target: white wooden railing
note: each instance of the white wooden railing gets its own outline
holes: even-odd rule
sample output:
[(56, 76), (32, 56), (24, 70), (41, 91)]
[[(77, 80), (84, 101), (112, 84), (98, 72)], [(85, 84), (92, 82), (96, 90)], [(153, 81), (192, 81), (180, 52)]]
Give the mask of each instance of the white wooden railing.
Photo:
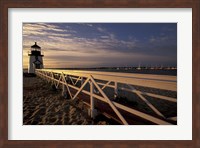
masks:
[[(97, 99), (102, 101), (108, 104), (116, 114), (123, 124), (127, 125), (128, 123), (125, 118), (120, 112), (119, 110), (123, 110), (134, 115), (154, 123), (155, 124), (165, 125), (173, 123), (167, 121), (171, 120), (176, 121), (178, 117), (173, 117), (167, 118), (151, 103), (144, 96), (149, 96), (158, 99), (166, 100), (177, 104), (177, 98), (175, 97), (164, 96), (164, 95), (141, 91), (142, 90), (138, 90), (133, 86), (139, 86), (151, 88), (171, 91), (176, 92), (177, 90), (177, 77), (175, 76), (156, 75), (146, 74), (136, 74), (128, 73), (108, 72), (87, 71), (75, 70), (67, 70), (45, 69), (36, 69), (36, 74), (41, 77), (51, 82), (58, 88), (61, 84), (63, 89), (63, 95), (67, 91), (69, 95), (72, 100), (76, 100), (81, 91), (82, 92), (90, 96), (90, 103), (91, 117), (93, 118), (95, 117), (94, 100)], [(135, 109), (128, 107), (117, 102), (112, 99), (117, 97), (119, 90), (126, 91), (136, 94), (143, 101), (151, 108), (158, 117), (153, 116)], [(114, 89), (113, 96), (109, 98), (104, 91), (106, 87)], [(90, 90), (84, 89), (87, 84), (91, 85), (90, 86)], [(70, 91), (71, 89), (78, 90), (74, 94)], [(126, 85), (128, 87), (121, 87)], [(119, 85), (124, 84), (120, 87)], [(79, 86), (77, 85), (79, 82)]]

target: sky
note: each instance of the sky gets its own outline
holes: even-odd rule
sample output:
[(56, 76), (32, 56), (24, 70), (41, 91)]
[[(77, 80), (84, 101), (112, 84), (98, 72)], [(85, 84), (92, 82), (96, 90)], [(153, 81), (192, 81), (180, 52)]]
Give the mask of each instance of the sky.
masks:
[(44, 55), (43, 59), (45, 68), (79, 68), (102, 67), (113, 67), (136, 66), (177, 66), (177, 23), (23, 23), (23, 68), (28, 68), (28, 50), (29, 52), (36, 41), (41, 48), (41, 50)]

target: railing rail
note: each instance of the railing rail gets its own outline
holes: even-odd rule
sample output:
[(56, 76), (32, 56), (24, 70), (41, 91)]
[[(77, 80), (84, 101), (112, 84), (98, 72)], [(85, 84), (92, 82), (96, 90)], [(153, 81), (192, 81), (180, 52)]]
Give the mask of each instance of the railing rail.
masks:
[[(90, 96), (90, 101), (91, 117), (93, 118), (95, 117), (94, 100), (95, 99), (101, 100), (109, 105), (124, 125), (129, 123), (126, 120), (122, 115), (119, 110), (120, 109), (149, 121), (150, 121), (156, 124), (173, 124), (167, 121), (171, 120), (176, 121), (176, 117), (167, 118), (151, 103), (147, 100), (145, 96), (149, 96), (158, 99), (166, 100), (177, 104), (177, 99), (174, 97), (165, 96), (161, 94), (157, 94), (149, 92), (145, 92), (140, 90), (137, 90), (134, 86), (148, 87), (158, 89), (176, 92), (177, 88), (177, 80), (176, 76), (153, 75), (149, 74), (137, 74), (127, 73), (105, 72), (90, 71), (68, 70), (46, 69), (36, 69), (36, 73), (37, 75), (50, 81), (57, 87), (62, 84), (63, 88), (63, 91), (67, 91), (69, 95), (72, 100), (76, 99), (78, 95), (82, 92)], [(126, 106), (114, 101), (105, 94), (104, 90), (106, 88), (113, 88), (114, 90), (113, 94), (113, 98), (118, 96), (118, 90), (127, 91), (136, 94), (139, 98), (147, 104), (159, 118), (151, 115)], [(83, 88), (88, 84), (91, 86), (89, 91)], [(74, 95), (70, 90), (71, 88), (78, 91)], [(127, 85), (127, 87), (118, 86), (119, 84)], [(77, 85), (79, 81), (82, 85), (78, 86)]]

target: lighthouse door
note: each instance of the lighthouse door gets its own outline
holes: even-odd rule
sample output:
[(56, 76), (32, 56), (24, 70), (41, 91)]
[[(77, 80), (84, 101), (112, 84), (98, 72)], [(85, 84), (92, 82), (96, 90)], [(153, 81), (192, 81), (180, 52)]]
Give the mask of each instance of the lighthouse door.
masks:
[(40, 69), (40, 64), (35, 63), (35, 67), (36, 69)]
[(38, 69), (42, 68), (41, 67), (42, 62), (39, 60), (38, 56), (35, 56), (35, 61), (33, 63), (35, 64), (35, 68)]

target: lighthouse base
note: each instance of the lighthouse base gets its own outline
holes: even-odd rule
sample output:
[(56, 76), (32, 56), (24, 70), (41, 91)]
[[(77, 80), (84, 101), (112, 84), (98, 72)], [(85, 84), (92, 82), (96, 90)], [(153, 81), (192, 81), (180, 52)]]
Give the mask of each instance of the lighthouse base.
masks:
[(34, 74), (35, 73), (35, 69), (42, 69), (43, 67), (43, 61), (42, 56), (29, 55), (30, 57), (29, 58), (29, 62), (28, 73), (33, 73)]

